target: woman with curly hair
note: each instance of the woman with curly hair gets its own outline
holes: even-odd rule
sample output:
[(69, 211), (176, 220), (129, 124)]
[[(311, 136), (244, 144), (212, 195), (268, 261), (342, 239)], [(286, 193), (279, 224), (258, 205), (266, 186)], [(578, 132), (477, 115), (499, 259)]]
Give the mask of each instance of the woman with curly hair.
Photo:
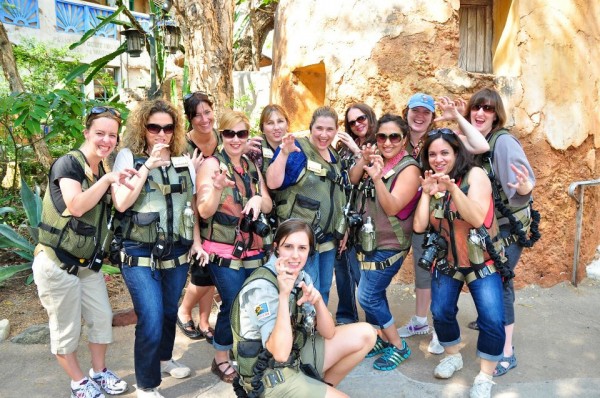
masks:
[(182, 213), (193, 201), (192, 171), (189, 160), (181, 155), (186, 145), (182, 119), (175, 107), (167, 101), (160, 99), (141, 103), (129, 116), (126, 132), (114, 165), (115, 171), (133, 166), (139, 173), (129, 181), (133, 188), (113, 187), (113, 196), (122, 240), (121, 261), (121, 270), (132, 299), (137, 318), (134, 358), (138, 397), (162, 397), (158, 390), (161, 380), (161, 373), (167, 373), (176, 378), (184, 378), (190, 374), (190, 369), (172, 358), (178, 302), (187, 278), (189, 255), (203, 254), (198, 230)]

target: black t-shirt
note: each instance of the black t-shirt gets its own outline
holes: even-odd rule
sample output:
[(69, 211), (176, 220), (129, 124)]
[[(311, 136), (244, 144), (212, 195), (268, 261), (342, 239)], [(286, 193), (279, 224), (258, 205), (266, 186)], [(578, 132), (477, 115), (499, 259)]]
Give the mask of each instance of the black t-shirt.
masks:
[(59, 180), (62, 178), (68, 178), (83, 183), (86, 178), (84, 169), (73, 155), (67, 154), (56, 160), (52, 166), (49, 175), (49, 189), (52, 201), (52, 202), (59, 213), (63, 213), (66, 207), (59, 184)]

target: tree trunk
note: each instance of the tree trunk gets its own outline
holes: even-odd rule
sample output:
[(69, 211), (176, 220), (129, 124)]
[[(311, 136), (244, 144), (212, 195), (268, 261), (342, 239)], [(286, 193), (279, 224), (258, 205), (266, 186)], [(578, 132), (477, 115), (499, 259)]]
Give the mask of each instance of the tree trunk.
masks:
[(204, 91), (212, 95), (215, 100), (215, 108), (219, 109), (231, 103), (233, 99), (233, 32), (234, 0), (175, 0), (174, 3), (186, 53), (186, 60), (189, 70), (189, 80), (192, 91), (199, 90)]
[(259, 66), (262, 53), (262, 49), (269, 32), (274, 29), (274, 16), (279, 0), (266, 4), (262, 4), (257, 8), (251, 8), (251, 20), (253, 36), (253, 47), (254, 63)]
[[(4, 26), (0, 21), (0, 63), (6, 79), (8, 81), (11, 92), (21, 93), (25, 91), (24, 85), (18, 71), (12, 47)], [(47, 169), (52, 165), (52, 159), (45, 141), (40, 136), (30, 138), (29, 142), (33, 145), (37, 160)]]

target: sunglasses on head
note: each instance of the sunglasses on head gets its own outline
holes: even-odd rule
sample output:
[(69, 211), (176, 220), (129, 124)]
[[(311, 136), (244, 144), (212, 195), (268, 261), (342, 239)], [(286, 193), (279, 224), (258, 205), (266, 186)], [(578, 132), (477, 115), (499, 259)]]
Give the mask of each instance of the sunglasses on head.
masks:
[(197, 96), (202, 100), (210, 100), (210, 96), (206, 93), (201, 91), (197, 91), (197, 92), (186, 94), (183, 98), (184, 102), (186, 102), (191, 98), (195, 96)]
[(491, 105), (486, 105), (481, 104), (477, 105), (472, 105), (471, 107), (471, 111), (477, 112), (478, 111), (481, 109), (483, 109), (484, 113), (494, 113), (495, 111), (495, 106)]
[(146, 127), (147, 131), (152, 134), (158, 134), (162, 131), (166, 134), (173, 134), (175, 130), (175, 125), (173, 124), (168, 124), (163, 126), (156, 124), (147, 124)]
[(105, 106), (96, 106), (92, 108), (91, 109), (86, 119), (86, 125), (88, 128), (92, 120), (97, 116), (105, 113), (109, 113), (118, 118), (120, 123), (121, 116), (120, 112), (114, 108)]
[(354, 127), (356, 124), (357, 123), (363, 123), (367, 120), (367, 116), (365, 115), (360, 115), (362, 116), (358, 116), (355, 120), (349, 121), (348, 120), (348, 124), (350, 127)]
[(223, 138), (232, 139), (237, 136), (240, 140), (243, 140), (248, 138), (249, 134), (249, 130), (242, 130), (236, 131), (228, 129), (223, 129), (225, 130), (221, 130), (221, 135), (222, 133)]
[(403, 138), (403, 135), (399, 133), (383, 134), (385, 133), (377, 133), (376, 135), (376, 139), (378, 144), (383, 144), (389, 139), (392, 144), (395, 144), (400, 143)]
[(455, 135), (454, 131), (450, 129), (446, 128), (441, 128), (439, 129), (435, 129), (429, 132), (428, 135), (430, 137), (438, 134), (451, 135)]

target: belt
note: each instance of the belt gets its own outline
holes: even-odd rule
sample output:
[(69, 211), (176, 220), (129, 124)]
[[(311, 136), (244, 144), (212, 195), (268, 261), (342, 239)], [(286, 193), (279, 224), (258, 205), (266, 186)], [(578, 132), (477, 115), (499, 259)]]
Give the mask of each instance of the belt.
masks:
[(239, 270), (240, 268), (249, 269), (254, 269), (259, 267), (265, 264), (268, 260), (265, 255), (263, 258), (251, 260), (231, 259), (227, 259), (219, 256), (213, 253), (209, 257), (209, 262), (217, 265), (220, 267), (226, 267), (235, 270)]
[(334, 241), (328, 241), (317, 245), (317, 251), (320, 253), (325, 252), (331, 250), (335, 248), (335, 244)]
[(357, 256), (360, 262), (361, 270), (382, 270), (389, 267), (393, 264), (400, 259), (405, 257), (409, 250), (404, 250), (390, 257), (383, 261), (377, 262), (372, 262), (362, 261), (364, 258), (364, 254), (360, 253)]
[[(121, 258), (122, 264), (131, 267), (138, 266), (142, 266), (151, 267), (152, 263), (151, 258), (147, 257), (138, 257), (130, 256), (125, 253), (121, 250)], [(155, 260), (154, 267), (160, 269), (167, 269), (174, 268), (178, 266), (189, 262), (188, 252), (178, 257), (170, 260)]]
[(453, 278), (460, 281), (464, 281), (468, 284), (478, 279), (482, 279), (493, 274), (497, 272), (495, 265), (491, 264), (485, 266), (478, 270), (473, 270), (465, 275), (461, 272), (460, 271), (456, 269), (452, 277)]

